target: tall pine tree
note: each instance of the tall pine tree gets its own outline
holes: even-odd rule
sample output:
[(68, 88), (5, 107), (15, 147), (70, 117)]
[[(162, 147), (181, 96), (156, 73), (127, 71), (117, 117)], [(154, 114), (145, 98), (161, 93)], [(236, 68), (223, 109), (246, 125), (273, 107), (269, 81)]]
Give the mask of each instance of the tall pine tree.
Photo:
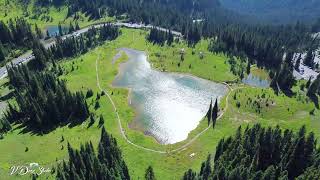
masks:
[(216, 99), (214, 106), (212, 110), (212, 118), (213, 128), (215, 128), (216, 123), (218, 116), (218, 110), (219, 112), (218, 105), (218, 99)]

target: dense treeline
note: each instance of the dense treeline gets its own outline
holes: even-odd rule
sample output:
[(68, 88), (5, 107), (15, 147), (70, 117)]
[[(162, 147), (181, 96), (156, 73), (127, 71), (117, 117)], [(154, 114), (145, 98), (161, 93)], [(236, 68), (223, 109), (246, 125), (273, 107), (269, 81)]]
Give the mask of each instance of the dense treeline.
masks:
[[(46, 6), (53, 5), (57, 7), (63, 5), (65, 2), (65, 0), (36, 0), (35, 3), (36, 5), (41, 6)], [(28, 3), (31, 1), (27, 0), (26, 3)]]
[[(231, 179), (271, 179), (320, 179), (320, 151), (316, 146), (316, 142), (313, 132), (307, 134), (304, 125), (297, 134), (289, 130), (282, 131), (279, 127), (273, 128), (265, 128), (259, 125), (255, 125), (251, 128), (247, 127), (243, 132), (240, 126), (234, 136), (221, 140), (216, 148), (216, 152), (214, 156), (209, 155), (206, 161), (202, 163), (200, 173), (195, 172), (190, 169), (185, 173), (182, 179), (186, 180)], [(69, 162), (64, 162), (58, 166), (57, 173), (57, 179), (130, 179), (128, 169), (122, 157), (120, 149), (117, 146), (116, 140), (106, 132), (103, 126), (97, 154), (95, 153), (94, 148), (91, 142), (81, 146), (80, 150), (72, 149), (68, 144)], [(155, 180), (156, 178), (152, 167), (150, 166), (146, 169), (145, 176), (145, 180)], [(214, 166), (211, 164), (214, 160)]]
[[(283, 57), (286, 53), (293, 52), (302, 52), (308, 49), (314, 50), (310, 33), (312, 29), (303, 24), (299, 23), (295, 25), (280, 26), (262, 25), (250, 25), (243, 23), (246, 20), (239, 20), (241, 17), (224, 10), (221, 6), (219, 1), (198, 0), (199, 1), (184, 0), (175, 1), (159, 0), (158, 1), (148, 0), (141, 1), (135, 0), (92, 0), (88, 1), (80, 0), (73, 0), (67, 3), (69, 10), (69, 16), (79, 11), (85, 12), (95, 19), (100, 18), (106, 14), (120, 16), (124, 14), (129, 15), (129, 20), (135, 22), (142, 22), (164, 27), (175, 30), (181, 31), (187, 41), (189, 46), (193, 46), (203, 37), (213, 39), (208, 49), (213, 52), (223, 52), (231, 56), (237, 56), (241, 59), (249, 59), (250, 64), (256, 63), (260, 66), (265, 67), (272, 72), (270, 74), (274, 81), (273, 86), (276, 90), (280, 89), (289, 92), (294, 83), (292, 80), (293, 64), (292, 60), (285, 62)], [(167, 42), (170, 46), (172, 39), (165, 33), (153, 28), (147, 38), (151, 42), (163, 45)], [(285, 75), (284, 80), (278, 78), (280, 74)], [(314, 32), (317, 28), (317, 23), (312, 28)], [(237, 73), (237, 75), (243, 75), (242, 71)], [(248, 20), (248, 17), (242, 19)]]
[[(175, 30), (181, 31), (189, 45), (194, 45), (203, 37), (214, 38), (209, 49), (214, 52), (223, 52), (232, 55), (240, 56), (242, 58), (247, 58), (258, 63), (258, 65), (267, 67), (272, 70), (272, 77), (280, 73), (282, 67), (287, 67), (283, 65), (283, 55), (289, 51), (301, 52), (307, 49), (312, 41), (309, 34), (310, 30), (303, 24), (284, 26), (252, 25), (247, 25), (242, 23), (247, 17), (243, 18), (240, 16), (224, 10), (221, 6), (219, 1), (197, 0), (198, 1), (186, 0), (171, 1), (165, 0), (142, 0), (79, 0), (71, 0), (60, 3), (48, 1), (42, 1), (42, 5), (48, 6), (52, 3), (56, 5), (63, 4), (68, 6), (70, 16), (80, 11), (84, 12), (96, 20), (106, 15), (114, 16), (129, 15), (129, 21), (149, 23)], [(163, 45), (167, 39), (162, 32), (157, 32), (153, 29), (148, 39), (155, 43)], [(279, 85), (281, 89), (291, 89), (288, 87), (283, 87)], [(316, 23), (312, 29), (317, 29)]]
[(27, 49), (32, 48), (32, 43), (36, 37), (35, 36), (32, 31), (32, 29), (30, 25), (25, 19), (21, 18), (16, 18), (18, 19), (11, 19), (6, 23), (2, 21), (0, 21), (0, 62), (4, 60), (7, 55), (14, 49), (23, 48), (23, 49)]
[(47, 63), (53, 61), (53, 62), (61, 59), (66, 58), (73, 57), (77, 55), (86, 53), (91, 48), (93, 48), (107, 40), (113, 40), (118, 37), (120, 33), (119, 28), (110, 24), (105, 24), (101, 27), (96, 29), (94, 27), (90, 29), (85, 33), (81, 34), (82, 35), (68, 37), (64, 39), (58, 36), (55, 45), (51, 46), (48, 51), (39, 43), (33, 48), (33, 52), (35, 56), (35, 60), (33, 64), (36, 69), (44, 69)]
[[(214, 157), (208, 156), (207, 161), (203, 162), (199, 174), (190, 170), (186, 172), (183, 178), (184, 180), (209, 179), (238, 179), (240, 180), (253, 179), (320, 179), (320, 150), (316, 148), (316, 141), (313, 133), (306, 134), (306, 130), (303, 126), (297, 134), (296, 134), (289, 130), (282, 131), (278, 126), (274, 129), (270, 128), (264, 128), (259, 125), (256, 125), (251, 128), (246, 128), (244, 132), (242, 132), (240, 127), (235, 135), (226, 139), (220, 140)], [(210, 164), (214, 160), (214, 167)]]
[(155, 44), (158, 44), (162, 46), (166, 43), (170, 46), (173, 42), (174, 41), (174, 37), (171, 31), (172, 30), (167, 31), (163, 31), (158, 29), (157, 27), (152, 27), (154, 28), (151, 28), (150, 32), (147, 38), (147, 40)]
[(294, 83), (292, 79), (293, 67), (293, 52), (302, 52), (308, 48), (318, 46), (314, 39), (310, 36), (309, 30), (302, 24), (297, 23), (295, 26), (266, 26), (238, 25), (234, 24), (217, 26), (209, 23), (204, 23), (202, 32), (205, 37), (214, 37), (209, 46), (209, 50), (213, 52), (222, 52), (232, 56), (236, 56), (242, 59), (249, 59), (253, 63), (257, 63), (258, 66), (264, 67), (271, 71), (271, 78), (274, 78), (274, 84), (283, 90), (290, 90)]
[(112, 40), (118, 37), (120, 33), (119, 28), (107, 23), (98, 29), (93, 28), (82, 35), (69, 37), (63, 40), (59, 36), (56, 44), (47, 50), (37, 39), (32, 42), (35, 59), (28, 64), (31, 70), (26, 66), (22, 65), (15, 67), (8, 67), (9, 84), (14, 88), (14, 96), (17, 102), (17, 106), (10, 104), (4, 118), (0, 120), (0, 132), (5, 132), (11, 129), (11, 123), (21, 123), (30, 130), (42, 133), (49, 131), (60, 125), (69, 123), (76, 124), (86, 119), (89, 115), (87, 104), (83, 95), (80, 92), (72, 93), (66, 88), (65, 82), (58, 79), (55, 75), (50, 72), (45, 71), (48, 63), (53, 63), (53, 68), (57, 70), (56, 61), (63, 58), (73, 57), (77, 55), (85, 53), (90, 49), (107, 40)]
[[(314, 69), (316, 66), (316, 64), (314, 60), (316, 55), (316, 52), (315, 54), (314, 49), (310, 48), (309, 48), (304, 59), (303, 58), (303, 62), (304, 64), (312, 69)], [(301, 57), (298, 58), (302, 59)]]
[[(166, 43), (170, 46), (173, 43), (174, 39), (174, 35), (173, 35), (171, 30), (170, 29), (167, 31), (162, 30), (156, 27), (152, 27), (148, 36), (147, 35), (147, 40), (155, 44), (158, 44), (162, 46)], [(183, 26), (182, 29), (183, 30), (182, 32), (188, 44), (188, 46), (193, 46), (198, 43), (201, 39), (201, 35), (200, 30), (201, 32), (201, 27), (196, 24), (197, 25)]]
[(101, 138), (98, 147), (98, 151), (99, 152), (95, 153), (94, 148), (91, 142), (81, 146), (80, 150), (76, 150), (70, 147), (68, 143), (69, 162), (63, 162), (63, 165), (58, 166), (57, 175), (57, 179), (62, 180), (76, 179), (81, 180), (116, 180), (120, 179), (125, 180), (130, 180), (130, 177), (127, 166), (122, 157), (121, 151), (118, 147), (116, 139), (114, 138), (106, 132), (103, 126), (101, 134)]
[(91, 17), (91, 19), (98, 19), (107, 15), (110, 16), (116, 16), (120, 18), (123, 16), (128, 17), (128, 21), (138, 22), (142, 22), (159, 26), (170, 28), (177, 30), (181, 30), (182, 25), (191, 20), (204, 17), (204, 15), (210, 16), (215, 21), (224, 23), (232, 20), (233, 19), (241, 20), (238, 15), (221, 8), (219, 0), (156, 0), (158, 1), (150, 0), (142, 0), (144, 1), (136, 0), (69, 0), (71, 1), (63, 0), (56, 2), (57, 0), (52, 2), (48, 0), (38, 0), (39, 4), (47, 7), (52, 4), (56, 6), (65, 5), (68, 7), (68, 16), (76, 15), (79, 11), (83, 12)]
[(316, 107), (319, 108), (319, 104), (317, 95), (320, 96), (320, 73), (312, 83), (310, 78), (306, 85), (308, 89), (307, 94), (307, 96), (309, 96), (311, 100), (315, 103)]
[(206, 22), (202, 31), (204, 36), (209, 37), (216, 37), (209, 48), (212, 52), (227, 52), (228, 54), (235, 55), (242, 57), (248, 57), (248, 58), (256, 61), (258, 65), (276, 69), (280, 67), (282, 62), (284, 53), (290, 50), (291, 51), (299, 52), (308, 47), (308, 46), (312, 40), (304, 24), (298, 24), (294, 26), (262, 26), (240, 25), (230, 24), (230, 25), (214, 27), (214, 25)]
[(44, 46), (39, 40), (35, 40), (33, 44), (34, 44), (33, 48), (32, 49), (33, 54), (35, 58), (34, 60), (29, 63), (29, 64), (33, 64), (31, 66), (35, 69), (40, 70), (44, 70), (47, 62), (51, 62), (52, 60), (52, 55)]
[(316, 78), (310, 85), (308, 92), (308, 94), (312, 95), (313, 93), (315, 96), (316, 92), (319, 96), (320, 94), (320, 73)]
[(258, 0), (260, 1), (254, 0), (223, 0), (221, 2), (224, 7), (235, 11), (240, 13), (249, 15), (257, 17), (262, 22), (268, 22), (280, 24), (281, 23), (293, 23), (296, 21), (309, 21), (309, 22), (314, 20), (320, 16), (320, 1), (315, 0), (315, 1), (291, 0)]
[(144, 1), (136, 0), (89, 0), (91, 1), (83, 0), (72, 0), (69, 4), (69, 12), (73, 12), (69, 14), (71, 14), (80, 10), (88, 13), (94, 18), (99, 18), (108, 10), (109, 15), (113, 16), (114, 15), (119, 16), (125, 14), (129, 14), (131, 21), (139, 22), (143, 22), (158, 25), (167, 26), (174, 26), (179, 27), (186, 17), (192, 16), (196, 17), (208, 10), (218, 9), (220, 5), (219, 1), (215, 0), (210, 2), (206, 0), (199, 0), (195, 1), (191, 0), (156, 0), (158, 1), (150, 0), (142, 0)]
[(312, 29), (311, 29), (313, 33), (317, 33), (320, 32), (320, 18), (312, 25)]
[(65, 81), (60, 80), (53, 74), (49, 72), (38, 72), (30, 71), (28, 67), (23, 65), (8, 68), (8, 75), (10, 83), (14, 90), (14, 96), (16, 101), (16, 105), (10, 104), (7, 111), (4, 115), (5, 120), (10, 123), (14, 123), (23, 124), (28, 130), (41, 133), (49, 131), (58, 126), (70, 123), (75, 124), (79, 123), (87, 119), (89, 115), (88, 105), (83, 94), (79, 92), (73, 93), (67, 89)]
[(270, 86), (274, 89), (277, 94), (281, 89), (287, 92), (290, 92), (291, 89), (295, 83), (295, 79), (293, 75), (293, 72), (294, 68), (292, 60), (293, 60), (293, 52), (288, 52), (286, 55), (285, 59), (282, 63), (280, 68), (276, 71), (275, 75), (273, 75), (272, 80)]
[(201, 29), (199, 25), (199, 24), (195, 23), (197, 24), (191, 24), (184, 27), (183, 26), (182, 33), (184, 34), (185, 38), (187, 41), (189, 46), (193, 46), (198, 43), (201, 39)]
[(35, 38), (30, 25), (25, 19), (21, 18), (18, 18), (14, 20), (10, 19), (7, 24), (2, 21), (0, 21), (0, 31), (1, 37), (0, 35), (0, 40), (2, 44), (9, 44), (13, 43), (14, 45), (21, 46), (25, 46), (27, 47), (31, 45), (30, 42), (31, 41)]

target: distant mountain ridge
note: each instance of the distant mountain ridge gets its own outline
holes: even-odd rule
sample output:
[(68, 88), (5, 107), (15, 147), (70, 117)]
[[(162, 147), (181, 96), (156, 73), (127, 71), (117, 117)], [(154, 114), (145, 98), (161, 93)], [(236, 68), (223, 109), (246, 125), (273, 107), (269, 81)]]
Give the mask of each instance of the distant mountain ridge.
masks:
[(221, 5), (226, 8), (237, 12), (245, 15), (249, 15), (254, 16), (260, 19), (260, 20), (264, 20), (268, 22), (277, 23), (293, 23), (297, 21), (313, 21), (320, 17), (320, 0), (220, 0)]

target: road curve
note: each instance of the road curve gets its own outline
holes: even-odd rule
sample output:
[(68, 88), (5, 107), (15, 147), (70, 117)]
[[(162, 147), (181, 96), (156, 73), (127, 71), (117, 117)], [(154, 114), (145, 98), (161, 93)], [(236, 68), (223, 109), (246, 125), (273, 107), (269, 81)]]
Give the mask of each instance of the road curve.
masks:
[[(35, 58), (32, 52), (33, 51), (30, 51), (14, 59), (10, 62), (8, 62), (5, 66), (0, 68), (0, 79), (2, 79), (7, 76), (7, 71), (6, 67), (7, 65), (10, 66), (12, 62), (13, 65), (18, 65), (22, 63), (26, 63)], [(123, 27), (139, 29), (149, 29), (153, 27), (152, 25), (139, 24), (135, 23), (128, 23), (117, 22), (113, 23), (110, 24), (112, 24), (119, 27)], [(73, 37), (72, 36), (76, 37), (86, 32), (93, 27), (97, 28), (102, 27), (102, 26), (107, 23), (98, 23), (100, 24), (95, 24), (79, 30), (69, 34), (62, 36), (62, 40), (64, 40), (69, 37)], [(46, 49), (47, 49), (54, 45), (57, 41), (50, 39), (46, 41), (42, 41), (42, 43)], [(176, 36), (182, 37), (181, 33), (176, 31), (172, 31), (172, 34)], [(156, 28), (157, 28), (162, 31), (167, 31), (169, 30), (161, 27), (159, 27), (155, 26)]]

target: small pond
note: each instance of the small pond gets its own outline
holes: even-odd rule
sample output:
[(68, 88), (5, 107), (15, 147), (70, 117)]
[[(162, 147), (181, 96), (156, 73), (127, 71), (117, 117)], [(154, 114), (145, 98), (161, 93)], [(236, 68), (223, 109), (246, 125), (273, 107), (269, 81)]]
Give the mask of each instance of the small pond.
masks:
[[(58, 25), (49, 25), (51, 26), (47, 26), (45, 30), (46, 31), (50, 32), (49, 33), (49, 36), (52, 37), (57, 36), (55, 35), (59, 35), (59, 29)], [(67, 33), (68, 33), (69, 29), (67, 26), (62, 26), (62, 30), (64, 34)]]
[(225, 85), (212, 82), (186, 74), (168, 73), (160, 72), (152, 69), (144, 52), (131, 49), (123, 49), (122, 50), (128, 55), (129, 59), (126, 63), (122, 63), (118, 74), (113, 82), (113, 86), (117, 87), (130, 88), (130, 93), (128, 103), (135, 109), (136, 117), (130, 125), (131, 128), (137, 129), (142, 131), (146, 134), (155, 137), (158, 142), (164, 144), (173, 144), (187, 139), (189, 133), (197, 127), (199, 123), (205, 115), (208, 109), (211, 99), (221, 98), (227, 93), (228, 89)]
[(261, 77), (257, 75), (251, 74), (248, 75), (248, 76), (243, 79), (242, 80), (243, 83), (248, 85), (262, 88), (267, 88), (269, 87), (271, 82), (270, 79)]

